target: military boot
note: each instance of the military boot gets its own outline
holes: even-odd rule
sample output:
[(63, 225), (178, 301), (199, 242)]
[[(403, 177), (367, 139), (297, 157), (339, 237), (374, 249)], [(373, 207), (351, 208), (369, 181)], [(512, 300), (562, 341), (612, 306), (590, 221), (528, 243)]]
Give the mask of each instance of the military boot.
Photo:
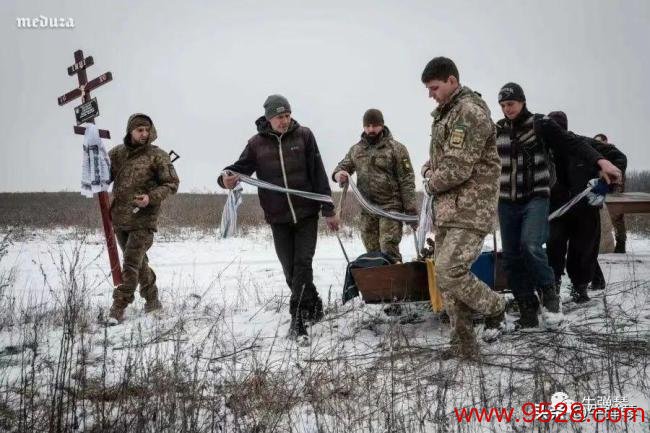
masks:
[(109, 314), (109, 324), (114, 325), (123, 322), (125, 314), (125, 309), (115, 305), (117, 304), (114, 302), (110, 309)]
[(572, 285), (571, 290), (571, 294), (572, 300), (576, 303), (581, 304), (579, 303), (584, 303), (590, 300), (590, 298), (587, 293), (588, 288), (588, 284), (579, 284), (575, 285)]
[(618, 241), (617, 241), (615, 246), (614, 253), (622, 253), (622, 254), (626, 253), (626, 241), (622, 240)]
[(123, 284), (121, 284), (115, 288), (113, 292), (113, 302), (109, 312), (109, 325), (115, 325), (122, 322), (124, 319), (125, 314), (125, 310), (129, 304), (133, 301), (134, 297), (126, 288)]
[(553, 284), (538, 290), (542, 303), (543, 307), (549, 312), (554, 313), (560, 313), (560, 299), (558, 295), (559, 290), (557, 284)]
[(159, 298), (155, 298), (150, 300), (146, 300), (144, 307), (144, 310), (145, 314), (151, 313), (157, 311), (162, 310), (163, 307), (161, 303), (158, 299)]
[(313, 324), (320, 321), (324, 317), (322, 301), (318, 295), (314, 301), (309, 307), (304, 310), (303, 315), (305, 321)]
[(295, 339), (302, 337), (306, 337), (308, 335), (307, 332), (302, 314), (296, 314), (292, 315), (291, 322), (289, 328), (289, 337)]
[(451, 339), (449, 347), (441, 350), (438, 357), (442, 360), (450, 360), (452, 359), (465, 360), (469, 361), (478, 359), (480, 356), (480, 351), (477, 342), (472, 339), (459, 339), (454, 336)]
[(531, 328), (535, 328), (539, 326), (538, 312), (539, 306), (539, 302), (536, 296), (531, 297), (523, 298), (517, 300), (519, 308), (520, 315), (520, 319), (515, 322), (516, 329)]
[(481, 336), (484, 341), (489, 343), (497, 340), (501, 336), (504, 331), (506, 327), (505, 318), (505, 310), (504, 310), (492, 316), (486, 316), (484, 320), (484, 326), (483, 331)]

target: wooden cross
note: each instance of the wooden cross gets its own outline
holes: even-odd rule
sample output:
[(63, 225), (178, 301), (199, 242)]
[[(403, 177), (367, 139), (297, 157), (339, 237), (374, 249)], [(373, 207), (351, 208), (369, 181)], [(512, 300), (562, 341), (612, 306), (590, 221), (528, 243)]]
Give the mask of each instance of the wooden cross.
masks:
[[(85, 122), (94, 123), (94, 118), (100, 115), (96, 99), (91, 99), (90, 92), (112, 80), (112, 72), (107, 72), (89, 82), (87, 78), (86, 69), (95, 63), (91, 55), (85, 58), (81, 49), (74, 52), (75, 63), (68, 68), (68, 76), (77, 75), (79, 87), (58, 98), (58, 105), (61, 106), (79, 97), (82, 97), (82, 104), (74, 109), (77, 119), (77, 125), (73, 127), (75, 134), (84, 135), (86, 129), (78, 125)], [(98, 198), (111, 269), (113, 284), (116, 286), (122, 283), (120, 262), (110, 215), (109, 197), (107, 192), (103, 191), (98, 193)], [(99, 137), (110, 140), (110, 131), (99, 129)]]

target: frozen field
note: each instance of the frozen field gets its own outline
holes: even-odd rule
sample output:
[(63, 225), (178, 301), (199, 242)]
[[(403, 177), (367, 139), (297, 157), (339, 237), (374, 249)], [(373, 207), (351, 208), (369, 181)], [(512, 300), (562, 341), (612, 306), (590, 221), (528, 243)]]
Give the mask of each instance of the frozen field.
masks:
[[(159, 316), (144, 317), (139, 295), (127, 311), (127, 319), (122, 325), (106, 328), (96, 320), (110, 307), (112, 287), (102, 235), (59, 230), (23, 235), (6, 245), (0, 268), (0, 431), (29, 427), (36, 432), (55, 424), (91, 431), (182, 431), (403, 432), (459, 431), (528, 431), (531, 427), (554, 430), (650, 431), (648, 419), (650, 384), (650, 241), (631, 237), (627, 255), (602, 255), (599, 260), (609, 284), (604, 292), (591, 292), (593, 300), (581, 307), (565, 302), (565, 323), (560, 330), (507, 333), (497, 344), (482, 344), (482, 359), (477, 362), (440, 359), (439, 352), (447, 346), (449, 327), (423, 305), (410, 304), (400, 316), (386, 316), (381, 306), (367, 305), (359, 300), (340, 305), (345, 262), (335, 236), (321, 236), (314, 261), (315, 283), (326, 306), (326, 319), (310, 328), (311, 345), (302, 347), (285, 338), (289, 322), (287, 289), (269, 231), (261, 229), (246, 237), (223, 240), (190, 232), (167, 236), (160, 234), (149, 254), (165, 309)], [(469, 422), (456, 420), (454, 408), (513, 408), (521, 416), (524, 403), (541, 403), (560, 390), (576, 401), (610, 398), (611, 405), (625, 404), (646, 409), (646, 422), (585, 423)], [(361, 240), (350, 232), (342, 239), (351, 258), (363, 253)], [(413, 238), (405, 236), (401, 246), (405, 259), (414, 256)]]

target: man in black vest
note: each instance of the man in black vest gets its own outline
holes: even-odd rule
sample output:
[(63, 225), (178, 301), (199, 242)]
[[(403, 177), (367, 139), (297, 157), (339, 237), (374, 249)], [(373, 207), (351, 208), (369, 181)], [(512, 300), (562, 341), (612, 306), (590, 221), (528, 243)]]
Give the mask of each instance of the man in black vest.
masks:
[[(291, 290), (290, 305), (291, 322), (289, 335), (295, 337), (306, 335), (305, 321), (318, 321), (323, 315), (322, 302), (313, 283), (312, 262), (316, 246), (318, 228), (319, 210), (326, 219), (327, 226), (332, 230), (338, 230), (339, 222), (332, 204), (322, 203), (293, 195), (258, 188), (258, 197), (267, 222), (271, 225), (276, 253), (281, 263), (287, 283)], [(256, 173), (258, 179), (286, 188), (331, 195), (328, 177), (325, 171), (315, 138), (311, 130), (301, 125), (291, 117), (291, 108), (286, 98), (280, 95), (270, 95), (264, 104), (265, 114), (255, 121), (258, 133), (251, 138), (237, 161), (224, 169), (225, 173), (232, 171), (246, 175)], [(231, 189), (240, 181), (237, 175), (223, 174), (217, 179), (221, 187)]]

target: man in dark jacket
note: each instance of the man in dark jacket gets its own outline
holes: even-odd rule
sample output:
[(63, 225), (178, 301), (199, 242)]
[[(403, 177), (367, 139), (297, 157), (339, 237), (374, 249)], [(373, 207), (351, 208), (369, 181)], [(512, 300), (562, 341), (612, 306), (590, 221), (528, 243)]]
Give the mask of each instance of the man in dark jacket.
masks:
[(123, 253), (122, 282), (114, 291), (110, 317), (112, 321), (119, 322), (123, 321), (125, 308), (133, 301), (136, 288), (140, 285), (140, 294), (145, 300), (145, 312), (155, 311), (162, 307), (158, 297), (158, 290), (155, 283), (156, 275), (150, 267), (146, 253), (152, 244), (162, 201), (178, 190), (179, 180), (168, 153), (152, 144), (157, 138), (156, 129), (150, 117), (144, 114), (138, 113), (129, 117), (124, 143), (111, 149), (109, 155), (111, 163), (111, 179), (113, 183), (111, 209), (111, 219), (117, 239)]
[(522, 87), (515, 83), (506, 83), (499, 92), (498, 99), (505, 117), (497, 123), (497, 147), (502, 166), (498, 209), (505, 269), (508, 277), (508, 283), (519, 305), (520, 319), (518, 323), (520, 327), (535, 327), (539, 325), (537, 314), (539, 306), (538, 294), (541, 298), (546, 325), (555, 325), (561, 318), (559, 299), (555, 286), (555, 279), (543, 246), (547, 239), (549, 231), (548, 217), (550, 190), (555, 178), (552, 154), (573, 154), (590, 167), (601, 170), (605, 180), (617, 182), (621, 175), (620, 171), (590, 146), (569, 134), (548, 117), (531, 113), (526, 106), (526, 100)]
[[(614, 253), (626, 253), (626, 230), (624, 214), (620, 213), (612, 216), (612, 222), (615, 232), (615, 239), (616, 243)], [(625, 192), (625, 170), (623, 170), (623, 176), (621, 182), (614, 187), (614, 192), (619, 193)], [(595, 140), (608, 144), (609, 142), (607, 136), (602, 133), (594, 135)]]
[[(307, 127), (300, 126), (291, 116), (291, 108), (287, 99), (280, 95), (270, 95), (264, 104), (265, 115), (256, 120), (258, 133), (251, 138), (237, 161), (224, 169), (224, 173), (217, 179), (221, 187), (233, 189), (239, 181), (238, 176), (229, 172), (251, 175), (256, 172), (258, 179), (286, 188), (331, 195), (329, 183), (314, 135)], [(316, 247), (319, 210), (326, 219), (326, 223), (331, 230), (338, 230), (339, 222), (332, 204), (322, 203), (293, 195), (258, 188), (258, 197), (267, 222), (271, 225), (276, 253), (281, 263), (287, 283), (291, 290), (290, 305), (291, 322), (290, 335), (295, 336), (306, 335), (304, 321), (318, 321), (323, 315), (322, 302), (313, 283), (312, 262)]]
[[(549, 264), (553, 269), (558, 288), (565, 267), (572, 284), (571, 292), (573, 300), (578, 304), (589, 300), (587, 292), (588, 286), (596, 274), (602, 275), (597, 259), (600, 240), (600, 206), (591, 206), (586, 197), (577, 203), (565, 214), (550, 222), (550, 233), (547, 245)], [(555, 159), (557, 181), (551, 190), (550, 211), (553, 212), (585, 189), (589, 180), (598, 177), (597, 169), (572, 155), (560, 154)], [(627, 158), (615, 146), (583, 136), (578, 136), (569, 132), (573, 136), (583, 140), (623, 172), (627, 165)], [(550, 112), (548, 116), (564, 129), (568, 131), (568, 120), (565, 113), (561, 111)]]

